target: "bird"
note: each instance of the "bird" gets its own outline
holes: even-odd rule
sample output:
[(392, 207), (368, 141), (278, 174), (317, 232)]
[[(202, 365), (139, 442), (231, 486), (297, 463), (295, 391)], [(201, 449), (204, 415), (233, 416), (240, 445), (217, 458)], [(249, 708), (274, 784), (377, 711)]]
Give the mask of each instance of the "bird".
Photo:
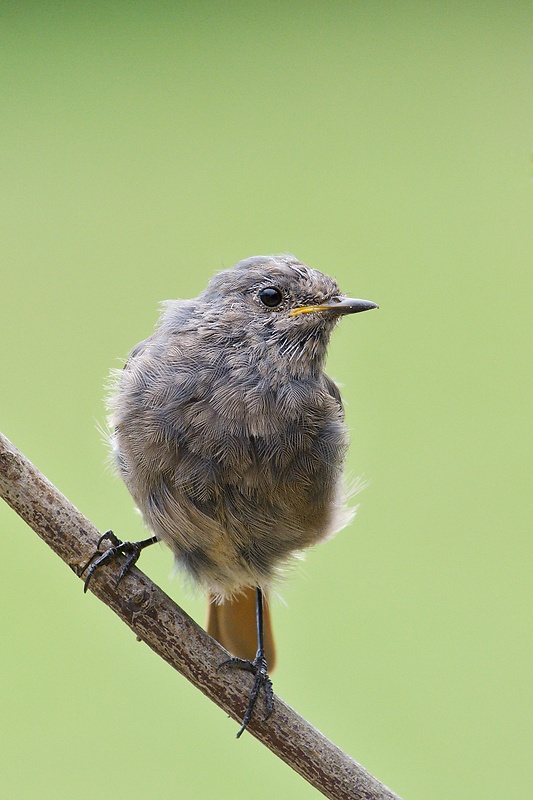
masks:
[[(119, 540), (111, 530), (101, 536), (94, 558), (86, 564), (85, 592), (95, 571), (116, 557), (127, 556), (117, 581), (121, 580), (145, 548), (161, 540), (172, 550), (177, 566), (205, 591), (208, 601), (207, 631), (227, 649), (231, 656), (219, 666), (248, 670), (255, 676), (238, 736), (247, 728), (262, 689), (267, 720), (275, 705), (270, 676), (276, 657), (270, 610), (271, 595), (290, 564), (308, 548), (340, 531), (352, 518), (343, 475), (348, 438), (339, 386), (323, 371), (331, 333), (342, 317), (379, 307), (374, 302), (346, 297), (333, 278), (302, 263), (290, 254), (249, 257), (214, 275), (198, 298), (165, 301), (154, 333), (134, 347), (122, 371), (115, 375), (109, 399), (111, 440), (115, 464), (152, 536), (138, 543)], [(100, 548), (106, 539), (110, 546), (102, 552)]]

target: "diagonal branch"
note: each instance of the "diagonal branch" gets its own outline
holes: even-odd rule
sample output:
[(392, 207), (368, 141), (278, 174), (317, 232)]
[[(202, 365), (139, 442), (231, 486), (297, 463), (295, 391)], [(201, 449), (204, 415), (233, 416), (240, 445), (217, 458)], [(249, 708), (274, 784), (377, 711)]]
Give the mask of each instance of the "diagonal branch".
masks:
[[(217, 671), (217, 666), (227, 657), (227, 653), (157, 586), (137, 568), (133, 569), (116, 588), (107, 568), (96, 572), (90, 584), (91, 591), (107, 605), (132, 629), (135, 634), (235, 720), (240, 722), (245, 711), (249, 690), (250, 676), (245, 673)], [(278, 698), (269, 722), (254, 717), (247, 730), (327, 797), (336, 800), (401, 800), (397, 796)], [(79, 576), (83, 566), (94, 552), (99, 531), (0, 433), (0, 495), (67, 564)]]

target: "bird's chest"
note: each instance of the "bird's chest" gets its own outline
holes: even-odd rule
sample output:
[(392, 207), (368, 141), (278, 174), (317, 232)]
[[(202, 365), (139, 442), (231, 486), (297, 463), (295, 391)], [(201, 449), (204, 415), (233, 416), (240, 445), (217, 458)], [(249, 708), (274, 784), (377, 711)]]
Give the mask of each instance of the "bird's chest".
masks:
[(273, 481), (279, 480), (292, 466), (304, 463), (335, 461), (343, 447), (344, 427), (339, 406), (318, 381), (291, 379), (272, 381), (256, 373), (253, 378), (248, 374), (246, 379), (217, 386), (209, 398), (200, 404), (211, 423), (212, 446), (216, 438), (216, 447), (210, 447), (209, 456), (239, 479), (257, 481), (263, 477)]
[[(220, 487), (228, 482), (258, 487), (263, 480), (270, 486), (291, 478), (291, 474), (321, 477), (330, 464), (336, 465), (344, 450), (345, 434), (340, 404), (327, 389), (321, 373), (301, 377), (274, 368), (268, 359), (250, 359), (249, 352), (238, 348), (221, 358), (211, 349), (204, 358), (193, 359), (183, 356), (172, 370), (156, 373), (153, 381), (143, 380), (123, 389), (136, 397), (141, 395), (142, 403), (130, 403), (132, 413), (124, 419), (122, 429), (131, 441), (131, 460), (156, 465), (159, 472), (173, 472), (175, 484), (189, 483), (192, 476), (202, 476), (193, 483), (203, 486)], [(143, 441), (145, 448), (138, 459), (137, 453)], [(139, 435), (146, 430), (150, 431), (149, 438)]]

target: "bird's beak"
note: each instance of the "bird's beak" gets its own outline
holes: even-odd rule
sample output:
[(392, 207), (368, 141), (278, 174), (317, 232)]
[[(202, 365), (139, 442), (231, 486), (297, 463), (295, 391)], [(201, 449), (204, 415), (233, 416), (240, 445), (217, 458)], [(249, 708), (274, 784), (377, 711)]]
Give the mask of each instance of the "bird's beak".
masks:
[(357, 313), (380, 307), (378, 305), (370, 301), (359, 299), (348, 298), (341, 296), (335, 296), (326, 303), (299, 307), (291, 310), (289, 315), (293, 316), (315, 312), (324, 312), (335, 315), (341, 315)]

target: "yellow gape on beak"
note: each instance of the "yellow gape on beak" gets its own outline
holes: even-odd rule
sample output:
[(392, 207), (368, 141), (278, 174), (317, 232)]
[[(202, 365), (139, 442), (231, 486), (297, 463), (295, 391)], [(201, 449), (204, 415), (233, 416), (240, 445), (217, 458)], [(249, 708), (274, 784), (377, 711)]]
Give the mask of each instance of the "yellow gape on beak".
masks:
[(334, 296), (329, 302), (318, 305), (301, 306), (293, 309), (289, 312), (289, 316), (293, 316), (317, 312), (326, 312), (330, 314), (339, 315), (357, 313), (379, 307), (378, 305), (370, 301), (339, 296)]

